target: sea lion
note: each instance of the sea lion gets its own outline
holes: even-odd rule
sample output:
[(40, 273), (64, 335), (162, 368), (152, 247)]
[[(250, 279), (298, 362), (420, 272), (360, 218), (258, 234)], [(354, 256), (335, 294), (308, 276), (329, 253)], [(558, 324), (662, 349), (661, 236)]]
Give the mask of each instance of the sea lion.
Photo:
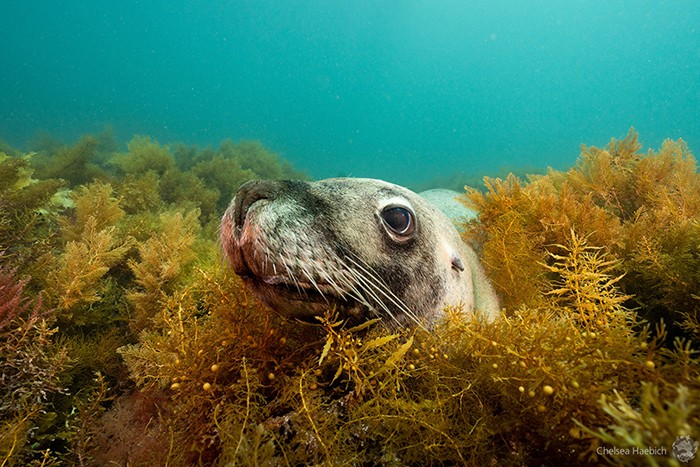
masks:
[(457, 230), (463, 232), (463, 226), (466, 222), (477, 219), (478, 215), (476, 211), (469, 209), (461, 202), (456, 198), (460, 195), (454, 191), (446, 189), (432, 189), (420, 192), (419, 196), (437, 207), (450, 219)]
[(241, 186), (222, 218), (220, 229), (220, 238), (223, 249), (235, 272), (260, 299), (282, 315), (310, 322), (334, 306), (341, 318), (357, 323), (378, 316), (395, 327), (413, 323), (429, 327), (443, 314), (445, 307), (461, 305), (465, 313), (477, 312), (490, 322), (499, 314), (498, 300), (478, 261), (476, 254), (462, 240), (452, 223), (442, 211), (409, 189), (379, 180), (355, 178), (335, 178), (311, 182), (292, 180), (254, 180)]

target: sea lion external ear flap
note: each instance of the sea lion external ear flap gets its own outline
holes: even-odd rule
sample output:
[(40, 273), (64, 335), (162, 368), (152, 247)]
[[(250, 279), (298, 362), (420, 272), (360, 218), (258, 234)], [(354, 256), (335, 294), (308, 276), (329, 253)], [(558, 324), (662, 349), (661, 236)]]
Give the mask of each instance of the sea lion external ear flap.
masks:
[(455, 255), (454, 256), (453, 254), (451, 264), (452, 262), (452, 269), (458, 272), (462, 272), (466, 269), (461, 259)]

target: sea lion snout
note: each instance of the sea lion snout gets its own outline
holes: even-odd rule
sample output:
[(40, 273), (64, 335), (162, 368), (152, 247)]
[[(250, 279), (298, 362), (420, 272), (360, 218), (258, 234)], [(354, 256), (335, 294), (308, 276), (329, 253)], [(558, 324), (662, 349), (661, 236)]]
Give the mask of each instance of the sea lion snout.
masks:
[(262, 200), (273, 198), (278, 195), (279, 189), (274, 181), (266, 180), (253, 180), (242, 185), (239, 189), (222, 218), (220, 228), (220, 238), (223, 249), (235, 273), (244, 278), (250, 276), (251, 270), (245, 259), (242, 249), (242, 235), (249, 210), (252, 205)]
[(267, 282), (283, 281), (282, 276), (296, 275), (301, 274), (295, 264), (306, 264), (314, 257), (312, 246), (316, 244), (314, 232), (308, 229), (309, 218), (304, 216), (305, 208), (301, 202), (289, 194), (298, 191), (302, 191), (307, 188), (304, 182), (288, 180), (255, 180), (246, 183), (240, 187), (225, 214), (221, 224), (221, 240), (223, 248), (231, 263), (236, 274), (245, 279)]

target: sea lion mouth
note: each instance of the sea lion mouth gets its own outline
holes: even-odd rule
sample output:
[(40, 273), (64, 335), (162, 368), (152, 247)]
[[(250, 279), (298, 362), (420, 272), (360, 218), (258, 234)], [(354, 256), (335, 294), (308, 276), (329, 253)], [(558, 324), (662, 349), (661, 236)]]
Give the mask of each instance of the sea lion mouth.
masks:
[(336, 284), (325, 281), (316, 274), (303, 268), (294, 267), (282, 261), (275, 261), (268, 252), (258, 250), (255, 242), (241, 240), (243, 229), (239, 229), (233, 236), (226, 251), (235, 272), (252, 292), (273, 309), (284, 315), (291, 316), (305, 321), (318, 322), (313, 316), (322, 316), (330, 310), (347, 311), (359, 309), (361, 305)]
[(347, 298), (338, 295), (336, 290), (329, 284), (319, 283), (315, 283), (300, 281), (290, 282), (288, 277), (281, 276), (270, 276), (266, 277), (255, 278), (258, 282), (284, 293), (290, 299), (295, 299), (295, 296), (299, 300), (319, 302), (329, 302), (333, 300), (347, 300)]
[(243, 278), (247, 286), (264, 302), (282, 314), (300, 321), (315, 324), (319, 323), (318, 318), (332, 312), (338, 312), (351, 322), (360, 321), (365, 318), (370, 311), (350, 295), (341, 295), (331, 284), (303, 282), (298, 281), (290, 282), (288, 277), (280, 276), (273, 276), (261, 277), (250, 275)]

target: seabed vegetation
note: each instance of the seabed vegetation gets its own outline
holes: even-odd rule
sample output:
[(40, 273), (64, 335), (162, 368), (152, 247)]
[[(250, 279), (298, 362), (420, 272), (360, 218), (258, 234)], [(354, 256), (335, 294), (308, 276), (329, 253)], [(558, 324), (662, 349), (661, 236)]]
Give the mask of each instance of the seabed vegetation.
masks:
[[(603, 148), (583, 147), (577, 164), (567, 172), (552, 171), (527, 178), (484, 179), (484, 187), (466, 189), (463, 201), (481, 213), (478, 221), (466, 226), (465, 240), (475, 245), (503, 303), (504, 314), (492, 324), (461, 314), (457, 304), (431, 332), (418, 328), (394, 331), (375, 320), (350, 329), (331, 308), (316, 326), (284, 321), (255, 301), (224, 263), (216, 238), (219, 218), (239, 185), (248, 179), (304, 177), (257, 143), (226, 141), (217, 150), (162, 144), (146, 137), (134, 137), (124, 153), (105, 135), (87, 136), (69, 147), (49, 140), (32, 154), (1, 146), (0, 163), (0, 465), (150, 465), (493, 465), (618, 464), (683, 465), (671, 455), (671, 446), (680, 435), (700, 441), (700, 177), (695, 160), (683, 141), (665, 141), (658, 151), (641, 152), (636, 132)], [(625, 449), (639, 454), (618, 456)]]

